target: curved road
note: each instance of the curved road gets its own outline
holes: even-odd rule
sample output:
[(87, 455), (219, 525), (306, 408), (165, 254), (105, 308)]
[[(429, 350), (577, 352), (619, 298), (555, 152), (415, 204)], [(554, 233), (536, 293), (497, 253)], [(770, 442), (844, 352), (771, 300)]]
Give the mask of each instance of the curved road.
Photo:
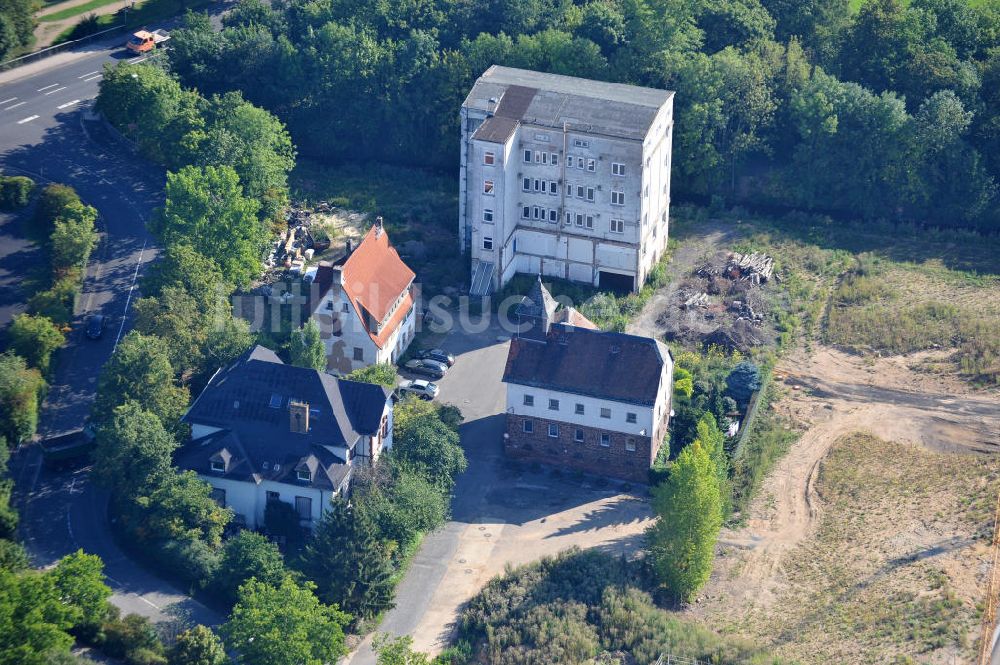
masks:
[[(144, 223), (162, 198), (163, 172), (146, 161), (135, 159), (91, 115), (90, 107), (97, 94), (103, 64), (126, 59), (116, 44), (100, 44), (0, 74), (0, 171), (28, 175), (40, 182), (59, 182), (73, 186), (84, 201), (100, 210), (101, 242), (91, 259), (82, 293), (75, 310), (74, 330), (55, 360), (56, 371), (43, 408), (39, 430), (43, 436), (79, 427), (89, 410), (100, 369), (112, 353), (118, 338), (128, 330), (130, 305), (138, 295), (135, 286), (145, 266), (156, 256)], [(128, 559), (112, 540), (106, 517), (106, 497), (89, 482), (87, 470), (54, 472), (42, 466), (37, 446), (26, 446), (12, 459), (11, 474), (16, 480), (15, 500), (21, 515), (21, 536), (36, 565), (45, 566), (80, 548), (102, 557), (115, 605), (162, 623), (181, 618), (216, 625), (222, 617)], [(24, 306), (12, 295), (24, 275), (46, 258), (22, 239), (9, 219), (0, 228), (0, 288), (4, 293), (1, 325)], [(78, 331), (87, 314), (102, 312), (110, 321), (102, 340), (88, 340)]]

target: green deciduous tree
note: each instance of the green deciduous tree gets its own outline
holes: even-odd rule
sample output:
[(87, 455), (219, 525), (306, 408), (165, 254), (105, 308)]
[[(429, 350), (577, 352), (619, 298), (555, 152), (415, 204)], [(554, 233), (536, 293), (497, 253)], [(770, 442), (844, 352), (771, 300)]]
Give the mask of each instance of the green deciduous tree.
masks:
[(302, 567), (307, 576), (316, 583), (318, 596), (325, 602), (335, 604), (357, 617), (370, 618), (392, 607), (392, 570), (388, 554), (382, 542), (378, 539), (376, 526), (365, 511), (352, 509), (344, 499), (335, 499), (324, 513), (302, 554)]
[(169, 349), (165, 341), (155, 336), (149, 336), (133, 331), (122, 339), (110, 360), (105, 364), (98, 382), (98, 389), (92, 416), (95, 422), (104, 423), (113, 416), (116, 407), (128, 401), (136, 402), (140, 408), (157, 416), (168, 430), (180, 433), (179, 419), (187, 407), (189, 395), (186, 389), (176, 384), (174, 371), (170, 362)]
[(117, 498), (125, 504), (131, 504), (135, 499), (160, 486), (172, 474), (171, 455), (177, 447), (177, 441), (164, 427), (161, 421), (154, 413), (144, 410), (138, 402), (128, 401), (113, 410), (110, 419), (97, 429), (94, 472), (103, 484), (113, 489)]
[(40, 572), (29, 571), (18, 574), (0, 569), (0, 665), (45, 665), (47, 653), (52, 651), (67, 652), (74, 641), (69, 634), (79, 613), (74, 607), (62, 600), (53, 575)]
[(97, 242), (97, 234), (94, 227), (98, 212), (93, 207), (70, 202), (55, 219), (50, 239), (51, 245), (51, 259), (53, 267), (56, 271), (83, 266), (88, 261), (90, 254)]
[(7, 60), (16, 50), (31, 44), (34, 38), (33, 33), (36, 22), (34, 16), (39, 4), (34, 0), (5, 0), (3, 7), (3, 12), (0, 16), (0, 61)]
[[(394, 427), (392, 455), (396, 461), (422, 474), (430, 482), (444, 492), (449, 492), (457, 475), (465, 470), (467, 463), (457, 432), (442, 421), (436, 411), (408, 417), (405, 411), (408, 407), (403, 406), (403, 418), (395, 420)], [(407, 404), (412, 400), (405, 400), (402, 404)]]
[(226, 542), (223, 548), (219, 566), (212, 584), (229, 602), (235, 602), (240, 587), (250, 578), (272, 585), (278, 585), (287, 573), (282, 555), (276, 544), (260, 534), (244, 530)]
[(37, 427), (40, 396), (45, 387), (45, 383), (39, 371), (28, 367), (26, 360), (10, 351), (0, 354), (0, 435), (8, 441), (17, 443), (30, 438), (34, 435)]
[(239, 599), (222, 631), (227, 648), (236, 653), (237, 662), (247, 665), (324, 665), (335, 661), (346, 653), (343, 629), (350, 617), (336, 608), (322, 605), (313, 593), (313, 584), (299, 585), (287, 576), (279, 585), (271, 585), (255, 580), (248, 581), (239, 591)]
[(397, 379), (397, 374), (396, 367), (390, 363), (380, 363), (355, 370), (346, 376), (347, 379), (361, 382), (376, 384), (391, 388), (395, 388)]
[(687, 601), (706, 583), (712, 570), (715, 544), (722, 524), (722, 503), (716, 470), (707, 450), (697, 441), (683, 449), (670, 469), (669, 476), (665, 482), (653, 489), (653, 505), (657, 520), (648, 533), (651, 560), (659, 582), (678, 600)]
[(327, 359), (325, 346), (318, 326), (314, 320), (310, 318), (299, 330), (292, 333), (289, 342), (289, 349), (291, 356), (292, 364), (299, 367), (304, 367), (319, 370), (325, 370), (327, 366)]
[(220, 269), (225, 280), (238, 286), (245, 286), (263, 271), (262, 259), (269, 233), (267, 229), (257, 218), (260, 203), (245, 196), (237, 172), (228, 166), (212, 166), (200, 167), (187, 166), (174, 173), (168, 173), (167, 178), (165, 206), (152, 222), (152, 230), (168, 245), (178, 242), (187, 242), (202, 255), (212, 260)]
[(168, 658), (170, 665), (226, 665), (229, 661), (221, 641), (210, 628), (202, 625), (197, 625), (180, 634), (169, 651)]
[(391, 456), (383, 465), (386, 476), (383, 482), (374, 482), (363, 490), (356, 502), (359, 510), (368, 514), (377, 527), (382, 538), (396, 543), (399, 548), (405, 548), (411, 544), (419, 533), (432, 530), (442, 525), (447, 517), (449, 497), (420, 474), (391, 463)]
[(387, 633), (382, 633), (374, 638), (372, 647), (377, 655), (376, 665), (432, 665), (431, 659), (425, 654), (413, 651), (412, 646), (413, 641), (411, 637), (407, 636), (392, 638)]
[(104, 582), (104, 564), (98, 556), (85, 553), (80, 550), (62, 558), (51, 572), (61, 601), (75, 608), (77, 614), (74, 618), (74, 625), (79, 632), (91, 637), (96, 634), (101, 624), (108, 618), (109, 606), (108, 601), (112, 593), (110, 588)]
[(39, 234), (47, 238), (52, 233), (56, 219), (62, 214), (64, 210), (75, 205), (82, 205), (80, 198), (72, 187), (60, 184), (50, 184), (43, 188), (38, 198), (33, 222)]
[(48, 372), (52, 353), (62, 346), (65, 340), (63, 333), (59, 330), (51, 320), (42, 316), (33, 316), (26, 314), (20, 314), (14, 317), (7, 334), (10, 342), (10, 347), (14, 352), (23, 357), (34, 367), (44, 373)]
[(220, 506), (211, 496), (212, 488), (192, 471), (170, 472), (160, 478), (158, 482), (147, 487), (143, 495), (136, 498), (136, 506), (144, 511), (136, 521), (136, 525), (148, 539), (167, 539), (183, 543), (200, 541), (211, 547), (216, 547), (220, 544), (223, 531), (232, 518), (232, 510)]

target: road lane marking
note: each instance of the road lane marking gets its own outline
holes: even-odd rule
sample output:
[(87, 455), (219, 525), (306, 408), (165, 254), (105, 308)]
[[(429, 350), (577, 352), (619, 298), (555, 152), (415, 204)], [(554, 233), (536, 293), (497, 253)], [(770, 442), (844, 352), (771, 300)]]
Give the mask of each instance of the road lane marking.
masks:
[(36, 91), (41, 92), (47, 90), (47, 89), (55, 87), (59, 85), (59, 83), (55, 83), (57, 84), (52, 84), (39, 89)]
[(147, 57), (149, 56), (139, 56), (137, 57), (129, 60), (128, 62), (131, 64), (137, 64), (142, 62), (149, 58)]
[(95, 76), (93, 76), (89, 78), (84, 79), (84, 82), (88, 82), (93, 80), (102, 78), (104, 74), (98, 74)]
[(78, 79), (83, 79), (92, 75), (100, 73), (100, 70), (96, 70), (91, 72), (78, 76)]
[(11, 106), (5, 108), (4, 110), (11, 110), (15, 108), (19, 107), (27, 103), (23, 101), (18, 103)]
[(141, 248), (132, 282), (129, 290), (126, 302), (121, 324), (113, 347), (112, 354), (114, 354), (121, 336), (127, 319), (127, 315), (130, 302), (137, 280), (139, 270), (141, 266), (142, 258), (146, 245), (146, 241), (144, 241), (142, 248)]
[(0, 105), (8, 103), (17, 99), (19, 99), (17, 97), (13, 97), (6, 100), (0, 101)]
[(76, 104), (81, 100), (77, 99), (58, 106), (57, 108), (60, 109), (64, 109), (70, 106), (72, 106)]
[(33, 115), (18, 121), (17, 124), (23, 124), (31, 121), (38, 118), (39, 116), (37, 115)]
[(68, 87), (64, 86), (54, 90), (50, 90), (50, 91), (44, 93), (45, 95), (49, 95), (60, 92), (61, 91), (67, 89), (67, 88)]

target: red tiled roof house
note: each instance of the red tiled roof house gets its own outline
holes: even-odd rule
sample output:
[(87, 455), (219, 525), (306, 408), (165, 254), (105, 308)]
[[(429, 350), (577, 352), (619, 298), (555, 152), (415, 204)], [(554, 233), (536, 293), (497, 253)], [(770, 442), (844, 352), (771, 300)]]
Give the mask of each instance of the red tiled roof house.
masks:
[(317, 295), (311, 315), (319, 326), (326, 347), (328, 370), (345, 373), (374, 364), (395, 362), (405, 351), (414, 336), (415, 320), (413, 286), (415, 274), (402, 260), (390, 242), (379, 217), (356, 249), (335, 264), (321, 263), (316, 274)]

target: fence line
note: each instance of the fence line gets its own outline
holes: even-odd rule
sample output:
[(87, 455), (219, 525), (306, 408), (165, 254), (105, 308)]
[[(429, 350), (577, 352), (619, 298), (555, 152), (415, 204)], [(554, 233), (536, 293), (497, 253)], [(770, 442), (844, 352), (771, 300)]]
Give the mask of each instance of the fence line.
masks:
[(733, 448), (731, 457), (735, 460), (742, 457), (746, 441), (748, 439), (754, 423), (758, 414), (760, 405), (766, 392), (770, 389), (773, 378), (773, 372), (767, 369), (761, 379), (761, 387), (752, 395), (739, 432), (736, 437), (736, 442)]
[(125, 30), (126, 25), (123, 21), (123, 24), (106, 29), (78, 39), (65, 42), (44, 48), (34, 52), (0, 63), (0, 71), (6, 71), (69, 50), (75, 47), (91, 41), (95, 41), (98, 37)]

